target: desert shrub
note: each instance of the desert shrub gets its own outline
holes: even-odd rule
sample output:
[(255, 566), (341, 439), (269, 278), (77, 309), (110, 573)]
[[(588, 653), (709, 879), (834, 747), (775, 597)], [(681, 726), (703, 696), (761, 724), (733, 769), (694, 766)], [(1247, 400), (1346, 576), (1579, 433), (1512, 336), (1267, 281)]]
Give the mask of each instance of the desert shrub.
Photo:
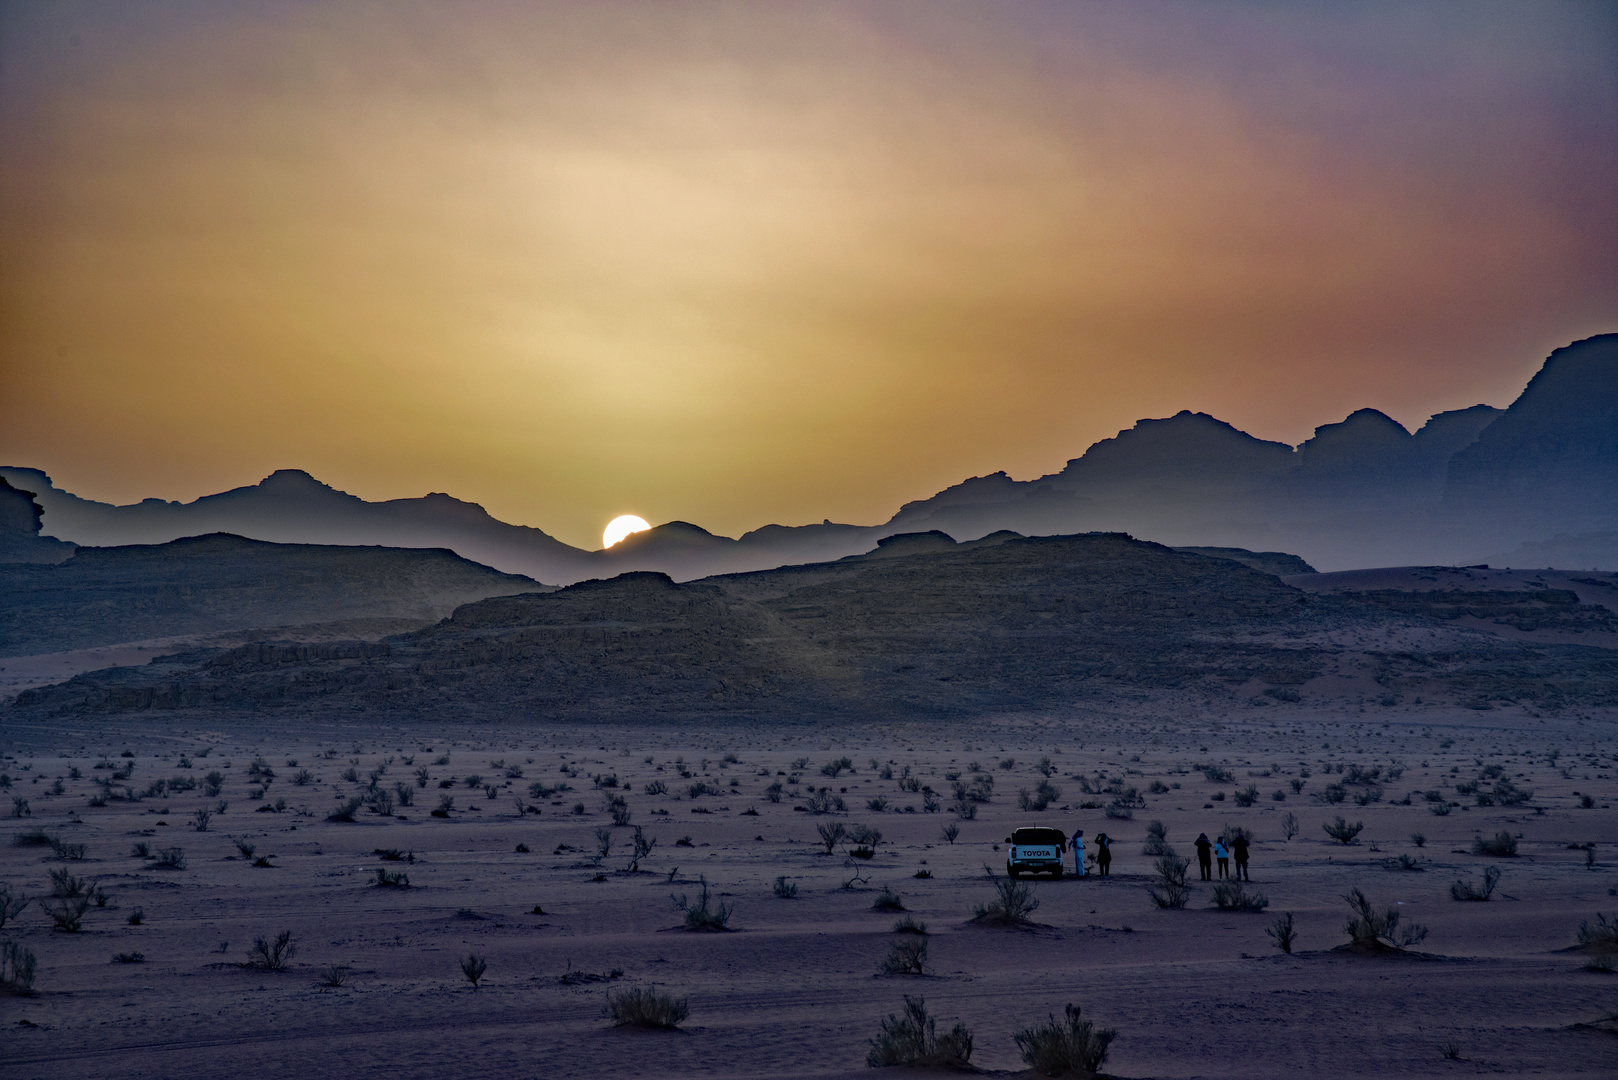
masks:
[(224, 776), (222, 772), (216, 770), (210, 772), (204, 777), (203, 786), (203, 792), (206, 797), (215, 798), (220, 794), (224, 780)]
[(960, 1069), (969, 1066), (972, 1049), (972, 1035), (962, 1024), (958, 1023), (942, 1038), (936, 1035), (936, 1022), (926, 1011), (924, 998), (905, 995), (903, 1015), (890, 1014), (882, 1023), (881, 1033), (871, 1042), (866, 1062), (873, 1067), (902, 1065), (953, 1068)]
[(398, 805), (407, 807), (413, 805), (415, 788), (402, 780), (395, 784), (394, 791), (395, 799)]
[(1051, 1015), (1045, 1023), (1022, 1029), (1013, 1036), (1025, 1062), (1033, 1072), (1046, 1076), (1092, 1076), (1100, 1069), (1108, 1054), (1108, 1050), (1117, 1033), (1115, 1029), (1096, 1027), (1091, 1021), (1082, 1019), (1080, 1007), (1069, 1003), (1065, 1009), (1065, 1019), (1060, 1023)]
[[(442, 795), (440, 799), (439, 805), (430, 812), (431, 816), (447, 819), (454, 808), (454, 797), (450, 795)], [(581, 803), (577, 809), (578, 813), (583, 813), (583, 807)]]
[(952, 822), (944, 826), (942, 833), (942, 837), (949, 843), (953, 845), (960, 834), (960, 827), (958, 823)]
[(117, 963), (139, 963), (144, 962), (144, 955), (137, 951), (123, 953), (117, 953), (113, 955), (112, 960)]
[(58, 840), (40, 828), (36, 828), (14, 834), (14, 846), (56, 847)]
[(776, 878), (773, 887), (773, 893), (777, 898), (786, 899), (796, 898), (798, 887), (796, 883), (788, 881), (786, 877), (783, 875)]
[(1020, 926), (1029, 924), (1028, 916), (1039, 907), (1039, 901), (1034, 897), (1032, 886), (1014, 879), (997, 877), (986, 867), (985, 872), (996, 889), (996, 896), (987, 902), (975, 905), (972, 922), (987, 925)]
[(212, 816), (212, 812), (205, 808), (200, 808), (193, 814), (193, 827), (195, 831), (201, 832), (205, 832), (209, 830), (209, 824)]
[(473, 953), (469, 954), (459, 960), (459, 966), (464, 976), (472, 985), (475, 990), (479, 987), (479, 982), (486, 972), (487, 964), (485, 958)]
[(0, 882), (0, 929), (3, 929), (6, 923), (17, 917), (27, 906), (29, 902), (29, 898), (18, 893), (14, 895), (9, 885)]
[(142, 907), (137, 906), (132, 910), (127, 918), (128, 925), (142, 925), (144, 918), (144, 911)]
[(1475, 886), (1470, 879), (1454, 881), (1450, 887), (1450, 895), (1454, 901), (1485, 901), (1489, 900), (1498, 883), (1501, 873), (1497, 867), (1489, 867), (1485, 869), (1481, 886)]
[(907, 910), (903, 904), (901, 896), (885, 886), (882, 891), (875, 900), (872, 906), (874, 910), (900, 912)]
[(1234, 800), (1239, 807), (1251, 807), (1257, 803), (1259, 792), (1256, 786), (1250, 784), (1245, 787), (1239, 789), (1234, 792)]
[(779, 781), (775, 781), (764, 789), (764, 795), (767, 800), (772, 803), (780, 803), (783, 795), (783, 786)]
[(840, 822), (831, 822), (817, 826), (817, 832), (828, 855), (832, 853), (837, 843), (841, 842), (847, 835), (846, 826)]
[(1413, 844), (1418, 848), (1423, 848), (1427, 839), (1424, 834), (1418, 832), (1410, 834), (1410, 838)]
[(53, 838), (51, 845), (55, 857), (64, 861), (80, 861), (85, 857), (86, 845), (82, 843), (69, 843)]
[(154, 865), (159, 868), (182, 870), (187, 868), (187, 860), (183, 848), (177, 847), (162, 848), (156, 853)]
[(296, 786), (307, 786), (314, 781), (314, 775), (307, 769), (301, 769), (291, 777), (292, 783)]
[(1348, 823), (1340, 814), (1331, 822), (1323, 824), (1323, 830), (1333, 839), (1344, 845), (1351, 844), (1363, 829), (1363, 822)]
[(354, 796), (345, 801), (342, 805), (335, 809), (327, 816), (326, 820), (334, 822), (351, 822), (355, 821), (355, 816), (364, 804), (364, 797)]
[(1288, 842), (1301, 831), (1301, 825), (1295, 814), (1289, 812), (1280, 820), (1284, 837)]
[(91, 897), (87, 894), (41, 898), (40, 904), (57, 929), (71, 933), (76, 933), (81, 929), (82, 919), (91, 902)]
[(346, 966), (335, 964), (322, 967), (319, 977), (320, 985), (333, 988), (339, 988), (345, 985), (351, 972)]
[(1382, 798), (1383, 790), (1380, 786), (1372, 784), (1356, 792), (1354, 798), (1355, 804), (1363, 807), (1378, 801)]
[(639, 863), (651, 853), (657, 842), (656, 838), (646, 836), (641, 826), (635, 826), (631, 841), (632, 855), (625, 871), (636, 874), (639, 870)]
[(1233, 782), (1233, 775), (1229, 770), (1208, 764), (1201, 770), (1208, 781), (1212, 783), (1228, 783)]
[(671, 1030), (675, 1028), (689, 1016), (688, 1000), (646, 987), (608, 993), (606, 1012), (615, 1025)]
[(924, 975), (928, 956), (928, 939), (924, 936), (913, 936), (902, 940), (892, 942), (881, 964), (881, 973), (891, 975)]
[(1149, 895), (1156, 906), (1163, 909), (1184, 909), (1192, 891), (1186, 879), (1189, 859), (1170, 853), (1158, 856), (1154, 866), (1158, 879), (1146, 887)]
[(18, 818), (27, 817), (31, 816), (31, 809), (27, 798), (20, 796), (13, 796), (13, 803), (12, 816)]
[(893, 933), (921, 935), (925, 936), (928, 932), (926, 923), (916, 920), (911, 915), (907, 914), (901, 919), (896, 921), (892, 929)]
[(1147, 824), (1147, 836), (1142, 849), (1142, 854), (1154, 857), (1172, 853), (1172, 849), (1167, 844), (1166, 839), (1167, 831), (1163, 821), (1154, 819)]
[(1338, 804), (1344, 802), (1347, 796), (1347, 790), (1344, 784), (1332, 784), (1327, 786), (1315, 795), (1318, 801), (1327, 804)]
[(1489, 838), (1479, 837), (1474, 840), (1472, 851), (1476, 854), (1480, 854), (1501, 857), (1514, 857), (1517, 853), (1517, 839), (1508, 832), (1501, 830)]
[(255, 938), (254, 944), (248, 953), (248, 960), (246, 966), (267, 971), (282, 971), (298, 951), (290, 931), (282, 931), (273, 942), (262, 936)]
[(852, 760), (845, 756), (826, 763), (820, 769), (821, 774), (835, 779), (844, 770), (852, 771)]
[(693, 931), (723, 931), (728, 929), (728, 922), (735, 909), (721, 902), (715, 907), (710, 906), (711, 893), (704, 876), (699, 876), (701, 892), (695, 901), (690, 901), (685, 894), (671, 898), (674, 907), (683, 913), (685, 929)]
[(251, 859), (256, 851), (256, 845), (248, 841), (236, 838), (233, 842), (243, 858)]
[(1427, 936), (1427, 928), (1415, 923), (1402, 923), (1401, 914), (1396, 906), (1388, 906), (1378, 912), (1358, 887), (1351, 889), (1343, 898), (1352, 911), (1344, 929), (1352, 945), (1363, 948), (1401, 948), (1416, 944)]
[(383, 868), (376, 868), (377, 879), (373, 884), (378, 887), (393, 888), (408, 888), (410, 884), (408, 876), (402, 871), (390, 872)]
[(877, 812), (885, 811), (889, 805), (889, 801), (886, 796), (878, 795), (867, 800), (867, 805), (869, 810)]
[(811, 791), (806, 802), (807, 809), (813, 814), (823, 814), (835, 811), (841, 811), (846, 808), (844, 801), (841, 797), (832, 793), (829, 788), (822, 788), (817, 791)]
[(1419, 859), (1406, 853), (1402, 853), (1384, 861), (1384, 865), (1390, 870), (1419, 872), (1425, 869), (1420, 863)]
[(1293, 913), (1287, 912), (1273, 919), (1270, 926), (1266, 929), (1266, 933), (1272, 940), (1273, 946), (1286, 954), (1291, 954), (1296, 938)]
[(1590, 920), (1579, 921), (1578, 945), (1591, 956), (1586, 966), (1592, 972), (1612, 972), (1613, 968), (1618, 967), (1618, 914), (1609, 919), (1598, 911), (1593, 924)]
[[(483, 778), (480, 774), (473, 773), (465, 777), (463, 781), (466, 787), (471, 788), (478, 788), (482, 786)], [(614, 776), (613, 781), (613, 786), (616, 786), (616, 779)], [(597, 786), (602, 786), (598, 779)]]
[(0, 986), (13, 993), (27, 995), (32, 994), (37, 965), (33, 952), (9, 941), (0, 941)]
[(863, 824), (854, 824), (849, 827), (848, 838), (856, 844), (869, 847), (873, 849), (882, 841), (882, 831)]
[(1218, 882), (1213, 888), (1213, 898), (1216, 905), (1220, 910), (1262, 912), (1268, 905), (1268, 900), (1261, 892), (1248, 892), (1241, 882), (1230, 880)]
[[(666, 783), (662, 780), (654, 780), (644, 785), (643, 790), (644, 794), (648, 796), (654, 796), (667, 794), (668, 788)], [(533, 785), (536, 787), (543, 787), (543, 785)]]
[(964, 797), (955, 801), (950, 810), (962, 820), (975, 820), (977, 813), (977, 805)]

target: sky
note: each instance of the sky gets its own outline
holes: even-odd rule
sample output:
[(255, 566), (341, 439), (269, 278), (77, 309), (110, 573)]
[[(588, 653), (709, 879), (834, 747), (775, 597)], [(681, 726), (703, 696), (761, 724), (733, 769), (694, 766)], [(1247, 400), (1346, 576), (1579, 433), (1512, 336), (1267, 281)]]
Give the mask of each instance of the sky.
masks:
[(53, 3), (0, 5), (0, 463), (43, 468), (67, 491), (112, 502), (193, 498), (295, 467), (369, 500), (445, 491), (588, 548), (621, 512), (733, 534), (771, 522), (883, 522), (904, 502), (995, 469), (1032, 479), (1142, 418), (1205, 410), (1261, 437), (1295, 442), (1367, 405), (1415, 427), (1435, 410), (1510, 402), (1553, 347), (1618, 327), (1618, 9), (1610, 4), (907, 2), (839, 3), (151, 2)]

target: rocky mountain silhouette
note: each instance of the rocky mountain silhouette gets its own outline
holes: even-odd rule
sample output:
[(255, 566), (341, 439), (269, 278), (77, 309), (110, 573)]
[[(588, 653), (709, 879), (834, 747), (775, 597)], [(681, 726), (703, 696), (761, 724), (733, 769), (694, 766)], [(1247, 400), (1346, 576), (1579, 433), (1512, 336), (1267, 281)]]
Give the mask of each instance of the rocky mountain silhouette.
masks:
[(321, 636), (361, 634), (365, 629), (391, 633), (445, 617), (463, 604), (492, 596), (546, 589), (529, 578), (499, 573), (446, 550), (276, 544), (216, 533), (162, 544), (79, 548), (70, 559), (53, 564), (0, 564), (0, 657), (55, 652), (150, 639), (274, 628), (306, 634), (322, 626)]
[(1184, 411), (1164, 419), (1147, 419), (1095, 445), (1054, 474), (1023, 482), (999, 472), (969, 479), (922, 500), (906, 503), (882, 525), (769, 525), (736, 538), (718, 536), (687, 522), (671, 522), (635, 535), (605, 552), (576, 549), (535, 528), (500, 523), (479, 506), (442, 494), (372, 503), (330, 487), (299, 470), (280, 470), (260, 483), (181, 504), (152, 500), (124, 507), (92, 502), (58, 489), (39, 469), (0, 468), (0, 476), (38, 496), (47, 535), (82, 544), (157, 543), (219, 530), (276, 542), (441, 547), (496, 568), (558, 585), (646, 569), (681, 580), (861, 555), (889, 535), (935, 531), (965, 542), (1006, 530), (1030, 536), (1118, 530), (1173, 546), (1291, 552), (1324, 569), (1474, 561), (1566, 535), (1562, 550), (1575, 550), (1590, 568), (1618, 566), (1618, 333), (1608, 333), (1556, 350), (1509, 409), (1481, 405), (1437, 414), (1413, 433), (1376, 409), (1360, 409), (1297, 446), (1261, 440), (1207, 414)]

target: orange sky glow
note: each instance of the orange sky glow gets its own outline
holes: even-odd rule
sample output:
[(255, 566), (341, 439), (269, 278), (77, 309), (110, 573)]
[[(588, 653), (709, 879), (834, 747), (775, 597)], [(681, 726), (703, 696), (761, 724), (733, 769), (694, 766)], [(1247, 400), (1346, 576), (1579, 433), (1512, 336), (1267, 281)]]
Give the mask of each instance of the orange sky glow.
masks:
[(901, 503), (997, 468), (1023, 479), (1048, 472), (1139, 418), (1193, 408), (1289, 443), (1366, 405), (1414, 426), (1436, 409), (1509, 402), (1550, 349), (1618, 324), (1618, 15), (1604, 4), (1395, 5), (1138, 3), (476, 3), (59, 3), (0, 7), (0, 371), (6, 390), (0, 464), (43, 467), (67, 490), (108, 501), (198, 497), (293, 466), (370, 500), (445, 491), (588, 548), (615, 514), (687, 520), (730, 535), (770, 522), (883, 521)]

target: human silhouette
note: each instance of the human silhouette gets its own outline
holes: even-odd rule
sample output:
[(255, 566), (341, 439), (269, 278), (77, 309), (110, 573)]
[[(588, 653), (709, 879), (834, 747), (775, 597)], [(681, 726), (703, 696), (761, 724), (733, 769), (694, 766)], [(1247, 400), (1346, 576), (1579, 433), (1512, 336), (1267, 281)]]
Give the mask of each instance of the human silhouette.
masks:
[(1205, 833), (1201, 833), (1195, 842), (1198, 857), (1201, 880), (1206, 881), (1211, 880), (1211, 857), (1212, 845)]
[(1096, 851), (1096, 863), (1099, 877), (1106, 878), (1110, 876), (1110, 865), (1112, 858), (1110, 851), (1110, 838), (1104, 833), (1100, 833), (1095, 837)]
[(1245, 881), (1250, 880), (1248, 875), (1249, 841), (1245, 836), (1238, 834), (1233, 840), (1231, 845), (1235, 864), (1236, 878)]
[(1229, 877), (1229, 849), (1222, 837), (1214, 843), (1213, 854), (1218, 863), (1218, 875), (1221, 880)]
[(1085, 858), (1085, 845), (1082, 828), (1074, 831), (1070, 844), (1075, 854), (1075, 876), (1082, 877), (1086, 875)]

